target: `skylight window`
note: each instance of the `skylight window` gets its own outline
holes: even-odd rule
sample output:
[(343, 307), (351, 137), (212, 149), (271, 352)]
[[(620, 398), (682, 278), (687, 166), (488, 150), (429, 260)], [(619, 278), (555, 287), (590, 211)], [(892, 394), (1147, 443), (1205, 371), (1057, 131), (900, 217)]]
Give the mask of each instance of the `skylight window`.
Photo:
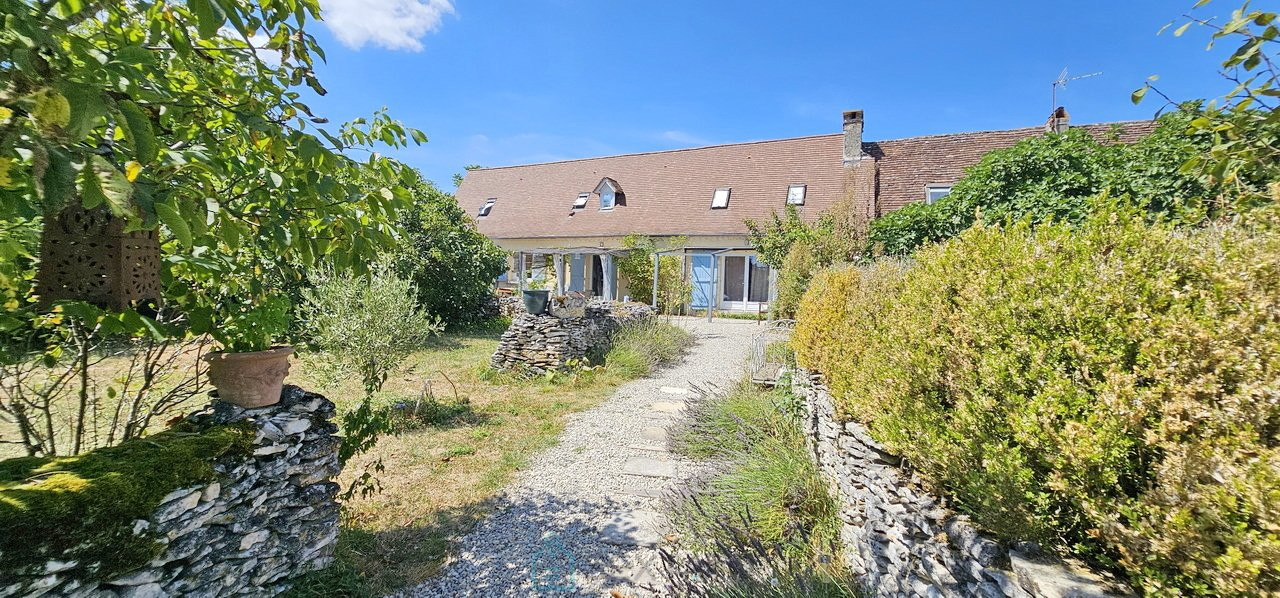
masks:
[(490, 213), (496, 203), (496, 198), (490, 198), (486, 200), (484, 205), (479, 208), (478, 213), (478, 217), (487, 217)]
[(952, 187), (949, 185), (929, 185), (926, 190), (926, 203), (932, 204), (946, 196), (951, 192)]
[(591, 193), (584, 192), (579, 194), (574, 201), (572, 209), (576, 210), (585, 208), (588, 202)]
[(795, 184), (788, 187), (786, 201), (787, 204), (801, 206), (805, 204), (807, 185), (803, 184)]
[(729, 187), (716, 188), (714, 192), (711, 207), (713, 209), (727, 209), (731, 193), (731, 188)]

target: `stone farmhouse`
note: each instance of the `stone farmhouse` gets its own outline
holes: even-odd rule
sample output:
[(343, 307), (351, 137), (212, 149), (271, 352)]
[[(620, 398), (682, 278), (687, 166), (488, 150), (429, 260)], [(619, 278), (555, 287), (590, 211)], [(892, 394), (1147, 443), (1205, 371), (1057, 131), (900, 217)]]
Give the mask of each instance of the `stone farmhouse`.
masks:
[[(1068, 113), (1059, 107), (1044, 126), (1008, 130), (959, 133), (878, 141), (863, 140), (864, 116), (862, 110), (843, 112), (843, 132), (834, 134), (471, 170), (456, 193), (460, 205), (474, 217), (479, 230), (513, 255), (509, 272), (498, 280), (501, 287), (520, 290), (536, 283), (557, 292), (575, 291), (615, 299), (651, 300), (651, 289), (629, 289), (618, 277), (614, 256), (625, 251), (622, 238), (630, 234), (648, 235), (664, 247), (664, 239), (685, 238), (686, 242), (663, 253), (680, 256), (685, 278), (694, 286), (689, 308), (734, 312), (763, 312), (774, 294), (775, 272), (759, 261), (749, 243), (746, 219), (765, 220), (791, 203), (807, 221), (815, 221), (821, 213), (844, 199), (868, 218), (875, 218), (913, 202), (933, 202), (949, 193), (952, 185), (987, 152), (1012, 146), (1022, 139), (1070, 128)], [(1153, 120), (1083, 125), (1084, 130), (1102, 139), (1114, 134), (1123, 142), (1134, 141), (1155, 129)]]

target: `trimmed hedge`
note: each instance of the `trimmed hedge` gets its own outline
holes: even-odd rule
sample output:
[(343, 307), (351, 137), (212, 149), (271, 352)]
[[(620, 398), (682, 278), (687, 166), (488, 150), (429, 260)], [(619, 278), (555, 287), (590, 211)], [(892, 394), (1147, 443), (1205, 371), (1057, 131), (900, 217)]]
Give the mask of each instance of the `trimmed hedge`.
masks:
[(1029, 539), (1125, 572), (1148, 595), (1273, 595), (1280, 591), (1280, 208), (1258, 209), (1234, 225), (1187, 231), (1150, 223), (1140, 209), (1103, 205), (1079, 226), (1016, 224), (999, 228), (977, 225), (948, 242), (917, 251), (912, 265), (884, 261), (867, 268), (841, 267), (819, 273), (801, 304), (794, 341), (800, 365), (826, 374), (843, 417), (865, 421), (878, 439), (902, 455), (984, 527), (1007, 540)]

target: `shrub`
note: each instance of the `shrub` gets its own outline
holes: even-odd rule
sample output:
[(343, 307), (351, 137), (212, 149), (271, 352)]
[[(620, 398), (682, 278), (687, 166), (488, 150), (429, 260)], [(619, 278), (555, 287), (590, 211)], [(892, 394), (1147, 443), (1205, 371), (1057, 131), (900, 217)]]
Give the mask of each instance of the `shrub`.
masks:
[(842, 415), (867, 422), (873, 435), (946, 490), (981, 525), (1006, 539), (1030, 539), (1122, 569), (1148, 595), (1259, 595), (1280, 591), (1280, 520), (1276, 517), (1280, 471), (1280, 407), (1273, 390), (1280, 386), (1280, 208), (1273, 206), (1248, 215), (1238, 224), (1188, 231), (1148, 222), (1142, 210), (1105, 202), (1077, 228), (1054, 222), (1034, 229), (1028, 221), (1002, 228), (977, 225), (951, 241), (918, 251), (910, 269), (896, 263), (823, 272), (803, 301), (795, 342), (800, 364), (826, 373)]
[(368, 392), (376, 391), (392, 369), (398, 365), (408, 353), (420, 347), (430, 335), (440, 330), (439, 320), (428, 315), (417, 303), (417, 290), (412, 282), (398, 276), (386, 265), (375, 268), (367, 277), (319, 271), (312, 276), (313, 288), (303, 291), (304, 302), (300, 309), (300, 316), (306, 335), (316, 347), (330, 354), (334, 359), (331, 365), (341, 369), (354, 370), (361, 375)]
[(476, 229), (473, 222), (457, 203), (455, 198), (428, 183), (421, 183), (413, 189), (416, 201), (413, 208), (402, 217), (399, 224), (403, 235), (395, 260), (397, 271), (414, 282), (419, 303), (428, 312), (440, 318), (449, 327), (475, 322), (485, 311), (485, 304), (491, 300), (495, 280), (506, 268), (506, 254)]

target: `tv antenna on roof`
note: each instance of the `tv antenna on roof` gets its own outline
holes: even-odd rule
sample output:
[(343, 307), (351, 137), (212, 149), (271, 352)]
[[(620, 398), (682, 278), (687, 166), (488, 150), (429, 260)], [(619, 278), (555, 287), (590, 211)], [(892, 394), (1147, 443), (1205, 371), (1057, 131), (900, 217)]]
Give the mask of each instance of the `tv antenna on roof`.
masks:
[(1059, 87), (1065, 89), (1069, 82), (1102, 75), (1104, 72), (1096, 72), (1073, 77), (1069, 77), (1067, 68), (1064, 67), (1057, 79), (1052, 84), (1052, 100), (1051, 111), (1057, 110), (1058, 104), (1056, 97)]

